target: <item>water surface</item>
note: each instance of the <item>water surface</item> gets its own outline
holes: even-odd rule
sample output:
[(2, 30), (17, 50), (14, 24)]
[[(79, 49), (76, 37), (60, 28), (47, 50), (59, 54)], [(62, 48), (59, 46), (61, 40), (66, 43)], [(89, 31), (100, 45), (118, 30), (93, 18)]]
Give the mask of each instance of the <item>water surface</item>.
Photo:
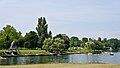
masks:
[(8, 59), (4, 60), (0, 60), (0, 65), (9, 65), (24, 64), (36, 64), (51, 63), (105, 63), (116, 64), (120, 64), (120, 52), (116, 53), (115, 52), (113, 56), (112, 56), (109, 54), (104, 53), (100, 54), (89, 54), (91, 55), (85, 54), (75, 54), (67, 55), (53, 56), (34, 56), (20, 57), (5, 57)]

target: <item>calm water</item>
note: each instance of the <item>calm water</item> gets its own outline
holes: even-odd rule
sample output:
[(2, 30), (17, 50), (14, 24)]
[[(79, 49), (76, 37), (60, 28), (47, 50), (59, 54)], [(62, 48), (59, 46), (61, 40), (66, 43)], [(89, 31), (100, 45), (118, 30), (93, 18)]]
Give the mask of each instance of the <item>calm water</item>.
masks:
[(40, 56), (26, 57), (5, 57), (8, 59), (4, 60), (0, 60), (0, 65), (9, 65), (24, 64), (38, 64), (42, 63), (40, 64), (45, 63), (109, 63), (116, 64), (120, 64), (120, 51), (119, 53), (115, 53), (113, 54), (115, 55), (111, 56), (108, 54), (103, 53), (101, 54), (94, 54), (90, 55), (84, 54), (75, 54), (67, 55), (53, 56)]

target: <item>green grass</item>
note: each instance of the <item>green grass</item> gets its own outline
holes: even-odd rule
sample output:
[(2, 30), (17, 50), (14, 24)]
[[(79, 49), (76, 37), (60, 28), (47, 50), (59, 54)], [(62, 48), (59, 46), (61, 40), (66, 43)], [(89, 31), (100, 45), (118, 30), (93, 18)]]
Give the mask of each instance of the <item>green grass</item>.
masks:
[[(22, 55), (29, 54), (30, 51), (31, 53), (32, 54), (48, 54), (50, 53), (44, 50), (19, 50), (20, 54)], [(0, 56), (6, 55), (3, 53), (7, 50), (0, 50)]]
[(0, 56), (4, 55), (5, 50), (0, 50)]
[(46, 54), (50, 53), (44, 50), (19, 50), (20, 54), (22, 55), (29, 54), (31, 51), (31, 54)]

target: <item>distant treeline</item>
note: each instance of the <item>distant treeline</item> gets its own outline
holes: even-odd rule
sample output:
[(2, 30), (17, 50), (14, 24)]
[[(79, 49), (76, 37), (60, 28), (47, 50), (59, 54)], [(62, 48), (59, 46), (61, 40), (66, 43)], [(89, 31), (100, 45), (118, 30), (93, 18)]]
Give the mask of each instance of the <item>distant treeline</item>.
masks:
[(120, 40), (116, 38), (108, 39), (106, 38), (102, 39), (99, 37), (98, 39), (94, 39), (85, 37), (81, 38), (83, 39), (81, 40), (77, 37), (74, 36), (69, 38), (66, 34), (59, 34), (53, 37), (51, 31), (48, 31), (48, 25), (45, 18), (43, 17), (39, 18), (38, 19), (38, 23), (36, 27), (36, 31), (31, 31), (25, 34), (27, 35), (23, 36), (22, 37), (22, 33), (17, 31), (14, 27), (10, 25), (6, 25), (1, 31), (0, 29), (0, 49), (8, 49), (10, 46), (12, 41), (16, 40), (20, 42), (19, 43), (18, 47), (22, 49), (22, 48), (29, 49), (40, 49), (55, 53), (68, 51), (75, 52), (73, 51), (87, 50), (88, 52), (95, 51), (115, 51), (117, 52), (120, 48)]

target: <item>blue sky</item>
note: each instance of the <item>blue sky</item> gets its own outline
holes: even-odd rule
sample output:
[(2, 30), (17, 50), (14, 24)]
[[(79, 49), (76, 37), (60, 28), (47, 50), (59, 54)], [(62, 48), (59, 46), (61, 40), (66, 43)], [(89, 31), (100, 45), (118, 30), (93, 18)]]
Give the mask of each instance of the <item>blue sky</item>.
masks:
[(35, 28), (37, 24), (37, 18), (42, 17), (40, 16), (46, 17), (47, 22), (49, 25), (49, 30), (52, 30), (54, 36), (55, 35), (60, 33), (64, 33), (68, 35), (69, 36), (77, 36), (80, 38), (85, 37), (98, 38), (96, 37), (109, 38), (120, 38), (120, 0), (0, 0), (0, 29), (1, 29), (7, 24), (9, 24), (15, 27), (17, 30), (22, 32), (23, 34), (23, 35), (27, 32), (32, 31), (30, 30), (35, 30)]

